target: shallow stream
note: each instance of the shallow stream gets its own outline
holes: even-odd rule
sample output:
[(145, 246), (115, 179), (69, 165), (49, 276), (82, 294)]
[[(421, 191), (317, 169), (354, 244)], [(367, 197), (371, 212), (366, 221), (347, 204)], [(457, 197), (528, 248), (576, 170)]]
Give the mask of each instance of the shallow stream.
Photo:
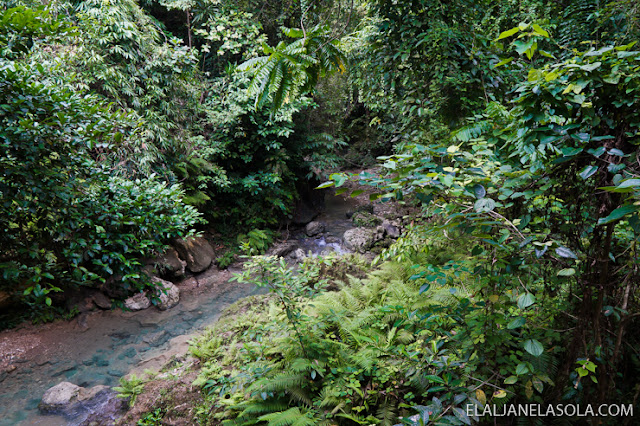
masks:
[[(184, 349), (191, 335), (214, 323), (224, 308), (242, 298), (265, 291), (251, 285), (228, 281), (233, 271), (217, 271), (215, 267), (198, 276), (198, 287), (202, 286), (201, 291), (183, 292), (179, 305), (168, 311), (159, 311), (154, 308), (136, 312), (108, 311), (94, 311), (72, 321), (14, 330), (4, 334), (4, 338), (27, 338), (29, 356), (16, 357), (13, 370), (0, 376), (0, 426), (9, 426), (35, 424), (44, 426), (77, 425), (83, 421), (87, 413), (79, 413), (72, 418), (40, 414), (37, 407), (45, 391), (63, 380), (88, 388), (98, 385), (117, 386), (119, 378), (133, 370), (157, 369), (169, 360), (172, 354)], [(306, 238), (299, 234), (293, 237), (299, 240), (299, 247), (316, 255), (328, 250), (344, 253), (341, 243), (344, 232), (353, 226), (346, 213), (357, 205), (354, 200), (328, 195), (324, 212), (315, 220), (325, 223), (326, 231), (320, 238)]]

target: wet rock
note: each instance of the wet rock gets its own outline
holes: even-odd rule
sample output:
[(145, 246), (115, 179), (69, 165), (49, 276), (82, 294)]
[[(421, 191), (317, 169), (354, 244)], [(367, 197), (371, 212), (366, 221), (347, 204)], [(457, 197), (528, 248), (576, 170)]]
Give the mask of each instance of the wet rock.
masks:
[(300, 261), (307, 257), (306, 254), (303, 249), (299, 248), (290, 254), (290, 257), (291, 259)]
[(321, 222), (316, 221), (312, 221), (306, 225), (305, 230), (306, 235), (310, 237), (320, 234), (325, 231), (325, 224)]
[(399, 228), (392, 223), (386, 220), (382, 222), (382, 226), (384, 229), (387, 235), (392, 238), (397, 238), (400, 236), (400, 232)]
[(75, 424), (80, 424), (86, 419), (91, 417), (103, 419), (109, 419), (113, 420), (120, 416), (126, 409), (126, 403), (124, 400), (117, 398), (117, 394), (107, 386), (101, 385), (87, 389), (68, 382), (63, 382), (46, 391), (38, 407), (42, 413), (49, 414), (61, 414), (69, 418), (73, 418)]
[(368, 212), (364, 211), (354, 213), (352, 217), (353, 222), (356, 226), (365, 227), (374, 227), (379, 225), (383, 222), (382, 219)]
[(187, 265), (187, 261), (180, 259), (177, 251), (173, 248), (169, 248), (165, 253), (156, 260), (156, 264), (161, 274), (169, 278), (182, 278), (185, 274), (185, 269)]
[(81, 387), (68, 382), (62, 382), (46, 391), (39, 405), (40, 411), (44, 413), (54, 413), (64, 411), (70, 408), (70, 406), (77, 401), (77, 398), (80, 392)]
[(197, 273), (206, 270), (212, 263), (214, 256), (214, 250), (207, 240), (201, 237), (192, 237), (185, 239), (178, 239), (174, 240), (173, 244), (179, 255), (182, 260), (186, 261), (187, 268), (192, 272)]
[(156, 284), (156, 292), (157, 302), (156, 306), (161, 310), (165, 310), (170, 309), (177, 305), (179, 301), (180, 295), (180, 291), (177, 286), (170, 282), (155, 277), (151, 280)]
[(289, 240), (282, 242), (277, 243), (268, 251), (274, 256), (281, 257), (285, 257), (298, 248), (298, 243), (293, 240)]
[(124, 306), (128, 309), (132, 311), (137, 311), (146, 309), (151, 306), (151, 302), (147, 296), (143, 293), (138, 293), (131, 297), (127, 298), (124, 302)]
[(363, 253), (370, 249), (380, 238), (376, 229), (366, 228), (355, 228), (345, 231), (343, 238), (345, 247), (352, 251)]
[(93, 301), (96, 306), (101, 309), (105, 309), (106, 310), (111, 308), (112, 304), (111, 300), (103, 293), (102, 292), (98, 292), (93, 295)]
[(151, 345), (155, 345), (160, 342), (164, 339), (168, 338), (168, 334), (166, 330), (162, 330), (162, 331), (146, 335), (143, 339), (143, 342), (148, 344)]

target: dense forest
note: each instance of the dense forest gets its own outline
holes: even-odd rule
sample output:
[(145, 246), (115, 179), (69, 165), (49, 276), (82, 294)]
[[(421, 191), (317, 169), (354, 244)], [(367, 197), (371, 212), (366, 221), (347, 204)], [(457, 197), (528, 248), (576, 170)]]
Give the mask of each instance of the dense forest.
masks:
[[(41, 322), (74, 316), (65, 300), (83, 288), (106, 289), (117, 307), (128, 297), (159, 285), (145, 267), (177, 240), (203, 234), (226, 247), (216, 263), (222, 269), (242, 256), (245, 271), (234, 279), (268, 288), (269, 293), (251, 298), (193, 342), (191, 353), (197, 360), (197, 397), (179, 410), (167, 396), (129, 424), (169, 424), (177, 416), (191, 424), (334, 425), (521, 424), (635, 424), (632, 416), (577, 416), (567, 411), (552, 417), (482, 416), (482, 407), (527, 404), (577, 406), (628, 405), (640, 416), (640, 261), (640, 46), (639, 0), (406, 0), (0, 0), (0, 326), (9, 327), (24, 319)], [(356, 197), (365, 192), (372, 203), (408, 208), (412, 212), (399, 239), (378, 250), (372, 263), (356, 255), (308, 258), (297, 266), (263, 253), (284, 228), (295, 227), (297, 209), (322, 190)], [(118, 391), (134, 405), (146, 382), (124, 378)]]

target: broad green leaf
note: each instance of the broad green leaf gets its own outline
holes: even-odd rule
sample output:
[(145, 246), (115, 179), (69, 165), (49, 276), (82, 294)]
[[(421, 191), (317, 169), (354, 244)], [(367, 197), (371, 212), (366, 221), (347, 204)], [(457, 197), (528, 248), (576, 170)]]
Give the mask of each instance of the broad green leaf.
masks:
[(598, 167), (596, 166), (589, 165), (584, 168), (580, 173), (580, 177), (584, 180), (588, 179), (590, 177), (598, 171)]
[(516, 373), (519, 377), (519, 375), (527, 374), (529, 371), (529, 369), (525, 363), (521, 363), (517, 365), (516, 369)]
[(483, 185), (477, 184), (474, 187), (474, 193), (476, 197), (476, 198), (481, 199), (485, 197), (486, 195), (486, 190)]
[(495, 201), (489, 198), (483, 198), (476, 201), (474, 207), (476, 211), (476, 212), (480, 213), (489, 212), (495, 209)]
[(533, 294), (529, 293), (525, 293), (521, 295), (520, 295), (517, 300), (517, 304), (520, 309), (524, 309), (534, 304), (535, 302), (535, 297)]
[(532, 27), (533, 31), (538, 34), (544, 37), (548, 38), (550, 37), (549, 33), (537, 24), (533, 24)]
[(516, 383), (518, 379), (517, 376), (513, 376), (513, 375), (508, 377), (504, 380), (504, 384), (510, 385), (508, 384), (514, 384)]
[(610, 223), (616, 221), (629, 214), (640, 210), (640, 206), (632, 205), (625, 205), (616, 209), (610, 214), (607, 217), (598, 219), (598, 225), (602, 225)]
[(356, 190), (352, 192), (350, 196), (353, 198), (354, 198), (363, 193), (365, 191), (363, 190)]
[(567, 277), (575, 275), (576, 272), (575, 269), (571, 268), (561, 269), (557, 274), (557, 276), (562, 276)]
[(557, 253), (560, 257), (567, 258), (577, 259), (577, 256), (569, 249), (565, 247), (560, 246), (555, 249), (556, 255)]
[(526, 319), (522, 317), (517, 317), (508, 323), (507, 328), (508, 329), (515, 329), (521, 327), (526, 323)]
[(524, 342), (524, 349), (531, 354), (536, 357), (541, 355), (544, 351), (543, 345), (538, 341), (534, 339), (529, 339)]

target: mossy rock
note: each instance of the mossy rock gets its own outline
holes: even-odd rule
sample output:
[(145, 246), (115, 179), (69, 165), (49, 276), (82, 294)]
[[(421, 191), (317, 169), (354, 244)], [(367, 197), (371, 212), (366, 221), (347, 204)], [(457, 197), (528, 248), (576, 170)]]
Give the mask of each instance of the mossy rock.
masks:
[(379, 225), (382, 223), (382, 219), (368, 212), (364, 211), (360, 211), (353, 214), (352, 218), (353, 222), (356, 226), (363, 227), (374, 227)]

